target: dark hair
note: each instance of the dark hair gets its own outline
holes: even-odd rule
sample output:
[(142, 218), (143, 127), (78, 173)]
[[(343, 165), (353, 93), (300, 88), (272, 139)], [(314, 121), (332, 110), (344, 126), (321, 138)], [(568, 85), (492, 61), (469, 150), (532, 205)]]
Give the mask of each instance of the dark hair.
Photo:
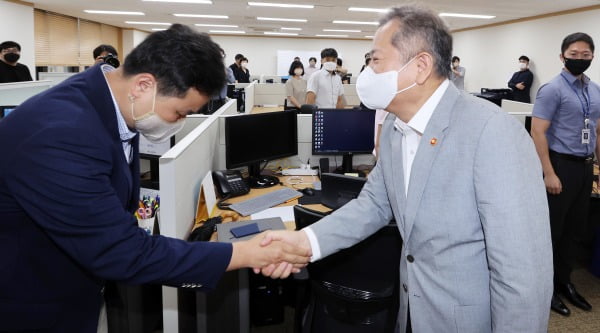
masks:
[(16, 47), (19, 52), (21, 51), (21, 46), (17, 43), (13, 41), (5, 41), (0, 44), (0, 51), (4, 50), (5, 49), (12, 48)]
[(340, 58), (337, 58), (337, 64), (338, 66), (342, 66), (343, 62), (344, 61)]
[(430, 10), (416, 5), (406, 5), (391, 8), (387, 14), (380, 21), (380, 27), (393, 20), (399, 22), (399, 29), (392, 35), (392, 43), (400, 52), (404, 57), (403, 61), (406, 62), (415, 56), (420, 52), (428, 52), (434, 59), (435, 72), (442, 77), (448, 77), (450, 73), (449, 65), (452, 51), (452, 38), (448, 29), (444, 22), (437, 14)]
[(518, 60), (520, 60), (518, 61), (524, 60), (528, 62), (531, 60), (527, 57), (528, 56), (523, 55), (521, 56), (520, 56)]
[(371, 54), (372, 52), (370, 51), (366, 53), (365, 54), (364, 56), (366, 60), (367, 59), (371, 58)]
[(581, 41), (586, 43), (589, 45), (592, 52), (593, 53), (595, 48), (593, 40), (588, 34), (580, 32), (579, 32), (568, 35), (564, 38), (562, 42), (561, 49), (561, 54), (565, 55), (564, 54), (564, 52), (568, 49), (571, 44)]
[(197, 32), (186, 26), (179, 24), (173, 24), (168, 30), (154, 32), (132, 50), (125, 60), (123, 67), (123, 72), (126, 77), (142, 73), (148, 73), (154, 75), (158, 83), (157, 85), (159, 94), (167, 96), (183, 97), (190, 88), (194, 88), (200, 92), (210, 96), (218, 92), (226, 83), (224, 66), (219, 47), (207, 34)]
[(321, 51), (321, 59), (323, 59), (327, 57), (331, 57), (336, 58), (338, 57), (338, 54), (336, 50), (332, 48), (326, 48)]
[(245, 57), (241, 54), (236, 54), (234, 60), (235, 58), (235, 62), (236, 61), (243, 59)]
[(290, 76), (294, 76), (295, 75), (294, 70), (297, 68), (302, 68), (303, 71), (301, 75), (304, 75), (304, 68), (302, 62), (298, 61), (293, 61), (291, 64), (290, 68), (288, 72), (288, 73)]
[(101, 44), (93, 50), (93, 58), (95, 59), (99, 57), (103, 52), (107, 52), (111, 54), (116, 57), (118, 56), (118, 54), (116, 50), (113, 46), (105, 44)]
[(368, 66), (370, 63), (372, 59), (373, 58), (366, 58), (365, 61), (365, 66)]
[(242, 60), (240, 61), (244, 61), (248, 62), (248, 59), (245, 57), (244, 57), (240, 59)]
[(456, 61), (460, 62), (460, 58), (457, 56), (453, 56), (451, 60), (451, 62), (455, 62)]
[(312, 61), (316, 62), (318, 60), (314, 57), (310, 57), (309, 60), (309, 62)]

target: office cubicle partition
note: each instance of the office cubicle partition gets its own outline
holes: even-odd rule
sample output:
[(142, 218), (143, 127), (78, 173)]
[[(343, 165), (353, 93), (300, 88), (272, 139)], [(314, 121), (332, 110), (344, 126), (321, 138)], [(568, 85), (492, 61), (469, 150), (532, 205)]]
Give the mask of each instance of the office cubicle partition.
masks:
[(44, 80), (51, 81), (53, 86), (58, 84), (70, 77), (79, 73), (71, 72), (39, 72), (38, 74), (39, 80)]
[(51, 87), (53, 82), (45, 80), (43, 81), (32, 81), (9, 83), (4, 83), (0, 84), (0, 105), (19, 105), (31, 97)]

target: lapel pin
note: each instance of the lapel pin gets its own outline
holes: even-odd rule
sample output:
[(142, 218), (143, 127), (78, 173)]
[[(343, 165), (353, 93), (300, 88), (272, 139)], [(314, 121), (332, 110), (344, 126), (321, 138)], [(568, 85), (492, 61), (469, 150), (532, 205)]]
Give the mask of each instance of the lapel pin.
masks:
[(435, 146), (437, 142), (437, 137), (436, 139), (435, 137), (430, 140), (430, 145)]

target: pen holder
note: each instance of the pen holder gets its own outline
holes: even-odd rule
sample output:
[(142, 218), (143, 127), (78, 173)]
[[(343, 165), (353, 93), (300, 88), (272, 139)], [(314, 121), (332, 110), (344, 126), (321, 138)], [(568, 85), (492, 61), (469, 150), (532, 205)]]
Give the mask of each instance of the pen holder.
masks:
[(153, 233), (155, 218), (156, 217), (152, 217), (150, 218), (142, 219), (138, 219), (138, 226), (143, 229), (150, 235), (154, 234)]

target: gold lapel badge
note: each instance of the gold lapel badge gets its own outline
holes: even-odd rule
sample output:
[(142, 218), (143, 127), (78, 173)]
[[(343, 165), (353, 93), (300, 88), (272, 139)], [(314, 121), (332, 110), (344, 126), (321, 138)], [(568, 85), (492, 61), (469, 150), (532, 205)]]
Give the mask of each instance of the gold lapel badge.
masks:
[(435, 146), (437, 143), (437, 137), (436, 139), (435, 137), (430, 140), (430, 145)]

